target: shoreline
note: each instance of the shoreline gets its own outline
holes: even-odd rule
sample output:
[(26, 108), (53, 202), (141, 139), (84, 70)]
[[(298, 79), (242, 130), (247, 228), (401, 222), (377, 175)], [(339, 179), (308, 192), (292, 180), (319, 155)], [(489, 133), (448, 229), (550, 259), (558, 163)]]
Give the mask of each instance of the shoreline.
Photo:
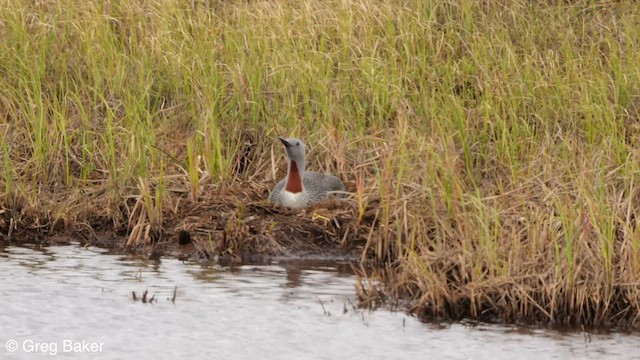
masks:
[[(14, 229), (12, 240), (7, 237), (7, 224), (16, 222), (8, 219), (6, 208), (0, 215), (0, 240), (13, 244), (33, 243), (49, 245), (65, 245), (74, 239), (83, 244), (136, 254), (150, 258), (165, 256), (194, 261), (215, 261), (225, 265), (246, 261), (267, 261), (271, 259), (300, 260), (307, 258), (348, 261), (360, 267), (355, 290), (359, 298), (361, 307), (373, 309), (382, 306), (393, 306), (417, 317), (422, 321), (436, 324), (462, 322), (496, 324), (512, 324), (545, 328), (579, 330), (638, 331), (632, 319), (618, 318), (616, 323), (604, 319), (598, 325), (548, 321), (548, 313), (544, 310), (530, 312), (528, 316), (517, 316), (504, 300), (509, 288), (518, 290), (518, 284), (487, 285), (474, 300), (465, 295), (454, 301), (444, 303), (445, 309), (435, 309), (432, 304), (421, 303), (413, 291), (422, 291), (408, 284), (400, 261), (377, 261), (375, 252), (368, 246), (371, 233), (376, 231), (375, 205), (368, 210), (356, 230), (357, 210), (351, 199), (324, 201), (306, 210), (290, 210), (274, 206), (260, 199), (267, 190), (255, 190), (247, 202), (221, 201), (220, 193), (209, 189), (203, 193), (212, 194), (193, 203), (184, 192), (178, 192), (164, 200), (170, 202), (171, 197), (179, 205), (166, 213), (188, 215), (183, 218), (172, 218), (164, 214), (164, 228), (154, 230), (148, 222), (142, 224), (148, 228), (136, 239), (132, 240), (132, 226), (138, 226), (140, 222), (130, 221), (138, 215), (135, 211), (126, 220), (95, 216), (101, 222), (92, 224), (95, 228), (87, 229), (87, 219), (72, 223), (50, 218), (46, 221), (39, 217), (46, 213), (24, 208), (20, 212), (26, 219), (40, 225), (32, 227), (24, 226)], [(465, 286), (464, 282), (456, 282), (453, 273), (447, 273), (449, 285), (456, 289)], [(155, 240), (143, 234), (161, 234)], [(120, 227), (112, 227), (114, 223), (124, 224)], [(474, 308), (470, 306), (472, 301), (477, 301)]]
[[(366, 236), (370, 231), (371, 223), (354, 224), (354, 205), (348, 200), (329, 199), (304, 210), (292, 210), (272, 205), (266, 201), (266, 190), (250, 192), (248, 198), (238, 199), (234, 191), (224, 194), (214, 187), (205, 189), (199, 200), (193, 201), (181, 191), (167, 195), (161, 216), (163, 223), (152, 223), (148, 214), (140, 202), (145, 200), (142, 195), (134, 201), (125, 200), (117, 209), (130, 209), (128, 213), (119, 213), (115, 216), (107, 216), (98, 209), (81, 214), (67, 214), (63, 217), (51, 217), (55, 211), (28, 206), (12, 211), (5, 208), (0, 214), (0, 240), (19, 243), (21, 239), (33, 239), (40, 242), (63, 243), (68, 239), (75, 239), (85, 244), (141, 253), (165, 253), (171, 256), (204, 260), (223, 257), (231, 259), (249, 256), (346, 256), (354, 260), (362, 258)], [(96, 199), (96, 202), (106, 203), (107, 199)], [(244, 183), (236, 187), (248, 189)], [(116, 209), (111, 209), (107, 213), (116, 213)], [(372, 216), (364, 216), (371, 221)]]

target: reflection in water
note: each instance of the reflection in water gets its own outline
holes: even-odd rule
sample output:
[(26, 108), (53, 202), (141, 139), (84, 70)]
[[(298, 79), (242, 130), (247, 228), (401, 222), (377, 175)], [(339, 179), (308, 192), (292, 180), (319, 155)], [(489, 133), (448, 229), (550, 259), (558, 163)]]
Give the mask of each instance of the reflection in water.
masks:
[[(640, 358), (637, 354), (640, 340), (639, 336), (619, 333), (585, 336), (580, 333), (564, 333), (504, 326), (467, 326), (460, 324), (437, 326), (422, 323), (400, 312), (358, 310), (353, 307), (355, 278), (350, 264), (345, 262), (276, 260), (271, 262), (230, 267), (214, 263), (183, 262), (172, 258), (145, 259), (132, 255), (114, 254), (106, 250), (92, 247), (27, 245), (20, 247), (0, 244), (0, 271), (3, 275), (0, 295), (0, 359), (31, 358), (35, 352), (52, 354), (54, 346), (57, 354), (74, 355), (78, 358), (135, 358), (139, 359), (212, 358), (236, 359), (259, 358), (297, 359), (304, 358), (331, 359), (356, 358), (424, 358), (426, 354), (448, 359), (512, 359), (514, 354), (521, 359)], [(67, 342), (78, 344), (103, 343), (101, 350), (90, 354), (63, 350)], [(132, 292), (141, 295), (145, 290), (158, 301), (151, 304), (132, 299)], [(19, 348), (12, 353), (10, 340), (15, 340)], [(171, 300), (176, 285), (178, 289), (175, 304)]]

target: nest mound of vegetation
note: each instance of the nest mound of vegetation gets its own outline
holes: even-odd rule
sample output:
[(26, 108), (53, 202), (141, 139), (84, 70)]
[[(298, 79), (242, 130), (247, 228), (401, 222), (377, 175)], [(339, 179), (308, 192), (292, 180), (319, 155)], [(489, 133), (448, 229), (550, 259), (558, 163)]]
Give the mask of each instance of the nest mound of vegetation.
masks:
[(117, 203), (103, 191), (84, 193), (76, 198), (59, 197), (57, 202), (50, 198), (48, 203), (39, 202), (36, 206), (17, 205), (12, 209), (0, 208), (0, 240), (35, 239), (42, 241), (63, 242), (71, 240), (80, 240), (87, 244), (112, 247), (147, 252), (165, 252), (205, 259), (216, 257), (238, 258), (245, 255), (294, 256), (347, 256), (354, 259), (361, 256), (375, 218), (375, 209), (367, 210), (359, 219), (357, 209), (350, 199), (329, 199), (302, 210), (292, 210), (272, 205), (265, 200), (269, 190), (250, 184), (238, 184), (232, 188), (221, 189), (213, 186), (204, 189), (196, 201), (185, 192), (180, 191), (169, 194), (164, 198), (162, 210), (148, 207), (145, 203), (145, 196), (129, 197)]

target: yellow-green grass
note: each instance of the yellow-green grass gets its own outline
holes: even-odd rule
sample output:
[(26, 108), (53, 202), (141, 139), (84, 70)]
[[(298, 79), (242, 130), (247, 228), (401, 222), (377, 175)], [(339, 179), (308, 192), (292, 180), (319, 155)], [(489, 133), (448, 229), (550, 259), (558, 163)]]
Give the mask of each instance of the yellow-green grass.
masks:
[[(385, 266), (392, 294), (410, 299), (415, 312), (428, 318), (464, 318), (585, 325), (638, 326), (640, 313), (639, 143), (640, 130), (640, 10), (634, 2), (559, 1), (297, 0), (241, 1), (142, 0), (138, 1), (6, 0), (0, 8), (0, 103), (2, 227), (5, 237), (35, 211), (45, 215), (47, 223), (27, 224), (54, 232), (59, 223), (91, 224), (96, 215), (128, 230), (130, 245), (164, 225), (179, 193), (196, 205), (209, 190), (228, 191), (241, 203), (247, 186), (264, 195), (282, 174), (283, 154), (275, 136), (299, 136), (312, 146), (309, 167), (338, 173), (350, 184), (355, 227), (370, 218), (363, 252)], [(242, 221), (243, 207), (224, 226), (225, 240), (232, 221)]]

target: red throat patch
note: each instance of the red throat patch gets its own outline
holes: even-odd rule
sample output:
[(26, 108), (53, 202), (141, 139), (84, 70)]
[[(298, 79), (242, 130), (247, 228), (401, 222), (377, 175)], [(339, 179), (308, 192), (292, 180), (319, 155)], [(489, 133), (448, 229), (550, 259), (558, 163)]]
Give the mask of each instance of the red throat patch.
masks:
[(296, 161), (291, 161), (290, 164), (289, 174), (285, 189), (287, 191), (293, 193), (298, 193), (302, 192), (302, 181), (298, 167)]

